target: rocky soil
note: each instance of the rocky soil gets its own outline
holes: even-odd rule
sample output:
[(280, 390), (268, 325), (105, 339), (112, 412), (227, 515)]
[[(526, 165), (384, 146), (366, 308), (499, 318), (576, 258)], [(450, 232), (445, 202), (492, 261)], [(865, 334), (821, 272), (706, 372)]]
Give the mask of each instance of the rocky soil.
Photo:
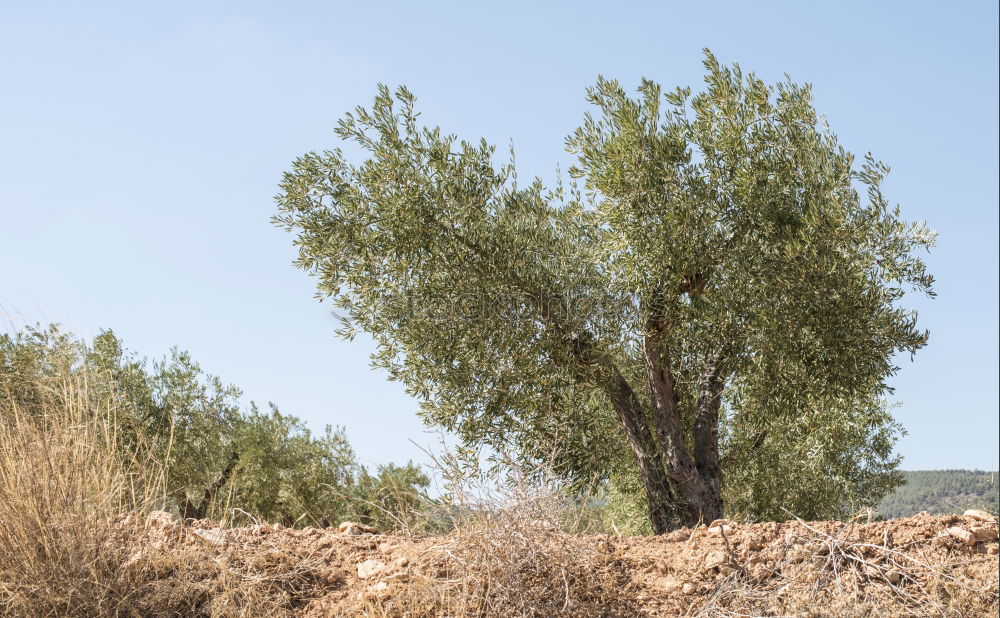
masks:
[[(231, 590), (240, 589), (244, 599), (257, 598), (269, 615), (320, 616), (365, 615), (379, 616), (500, 615), (518, 599), (542, 615), (730, 616), (735, 615), (851, 616), (856, 615), (965, 616), (998, 615), (998, 531), (996, 518), (984, 511), (968, 511), (962, 516), (921, 515), (882, 522), (859, 523), (790, 521), (781, 523), (741, 524), (724, 520), (658, 537), (571, 536), (543, 527), (458, 533), (444, 537), (418, 537), (387, 534), (350, 522), (337, 528), (293, 530), (267, 524), (226, 530), (206, 520), (184, 526), (166, 513), (153, 513), (143, 525), (146, 542), (131, 560), (165, 570), (157, 595), (189, 596), (192, 613), (227, 613), (220, 603), (237, 603)], [(510, 556), (502, 556), (505, 547), (514, 548)], [(533, 615), (523, 608), (513, 615)], [(526, 596), (539, 595), (536, 605)]]

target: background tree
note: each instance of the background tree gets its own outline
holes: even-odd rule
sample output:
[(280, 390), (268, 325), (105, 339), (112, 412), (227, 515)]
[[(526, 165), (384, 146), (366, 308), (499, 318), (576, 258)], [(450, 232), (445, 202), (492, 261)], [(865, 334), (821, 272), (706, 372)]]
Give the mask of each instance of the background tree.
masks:
[[(175, 349), (165, 358), (152, 364), (128, 351), (111, 330), (101, 332), (90, 344), (52, 326), (0, 334), (0, 391), (8, 391), (26, 410), (41, 409), (36, 403), (54, 395), (44, 391), (47, 378), (79, 374), (86, 379), (86, 392), (54, 394), (58, 396), (90, 398), (94, 412), (114, 414), (111, 425), (117, 429), (115, 439), (141, 455), (132, 460), (137, 465), (150, 460), (152, 470), (134, 470), (135, 474), (164, 474), (166, 507), (186, 518), (225, 517), (237, 521), (256, 519), (293, 525), (317, 525), (357, 515), (360, 505), (383, 499), (383, 523), (390, 522), (394, 507), (400, 507), (399, 516), (408, 516), (413, 504), (400, 502), (424, 489), (428, 481), (415, 466), (380, 469), (377, 482), (359, 463), (343, 431), (328, 426), (322, 434), (314, 435), (297, 417), (281, 413), (273, 403), (263, 412), (252, 401), (244, 410), (238, 389), (205, 372), (186, 352)], [(397, 500), (386, 500), (385, 485), (391, 485)]]
[(364, 470), (359, 473), (350, 504), (350, 519), (385, 530), (390, 529), (413, 529), (425, 526), (428, 514), (427, 509), (432, 503), (426, 492), (430, 485), (430, 479), (420, 468), (411, 462), (401, 466), (390, 464), (378, 466), (374, 474)]
[(252, 405), (235, 428), (234, 444), (240, 463), (225, 503), (242, 508), (261, 520), (282, 523), (289, 526), (300, 524), (318, 526), (324, 521), (333, 522), (348, 517), (351, 506), (348, 497), (354, 491), (358, 476), (365, 472), (342, 430), (326, 426), (323, 434), (313, 435), (298, 417), (281, 413), (273, 403), (265, 413)]
[[(317, 276), (319, 292), (350, 313), (340, 334), (351, 337), (358, 327), (372, 334), (379, 348), (373, 360), (420, 399), (424, 418), (456, 432), (469, 443), (522, 444), (527, 457), (545, 457), (556, 470), (577, 481), (610, 475), (610, 454), (627, 448), (645, 496), (654, 532), (723, 515), (724, 457), (774, 440), (774, 424), (876, 422), (893, 436), (888, 416), (863, 415), (881, 405), (896, 353), (919, 350), (928, 338), (900, 302), (908, 289), (931, 293), (932, 280), (914, 251), (931, 246), (934, 236), (923, 225), (906, 223), (879, 189), (888, 168), (868, 156), (859, 167), (815, 115), (809, 88), (787, 81), (771, 86), (735, 66), (723, 67), (706, 51), (706, 90), (693, 97), (683, 87), (666, 93), (646, 79), (632, 99), (617, 82), (600, 78), (587, 97), (597, 108), (567, 140), (584, 188), (546, 190), (539, 179), (519, 187), (513, 162), (497, 165), (487, 142), (469, 143), (418, 125), (411, 92), (380, 87), (371, 109), (359, 108), (340, 122), (336, 134), (361, 146), (370, 158), (356, 166), (339, 149), (304, 155), (283, 178), (275, 223), (297, 233), (298, 266)], [(893, 468), (886, 450), (873, 452), (876, 473)], [(834, 454), (847, 461), (859, 443), (853, 441)], [(734, 478), (759, 479), (752, 467)]]

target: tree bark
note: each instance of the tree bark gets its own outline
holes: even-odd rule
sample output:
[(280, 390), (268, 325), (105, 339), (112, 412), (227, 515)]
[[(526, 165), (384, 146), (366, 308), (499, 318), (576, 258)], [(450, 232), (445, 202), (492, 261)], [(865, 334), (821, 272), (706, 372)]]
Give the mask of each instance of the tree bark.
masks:
[(723, 510), (723, 503), (721, 495), (722, 483), (722, 472), (719, 458), (718, 435), (719, 412), (721, 404), (721, 396), (725, 381), (722, 376), (722, 368), (723, 362), (721, 356), (715, 355), (708, 361), (699, 386), (699, 396), (697, 404), (697, 413), (694, 425), (694, 452), (698, 474), (711, 491), (712, 500), (706, 506), (705, 518), (722, 518)]
[(634, 456), (646, 495), (649, 518), (654, 534), (664, 534), (673, 528), (672, 506), (675, 502), (661, 453), (645, 421), (642, 404), (629, 383), (614, 364), (595, 357), (594, 351), (587, 335), (568, 337), (561, 318), (554, 309), (560, 304), (553, 302), (537, 304), (544, 319), (567, 343), (572, 356), (575, 360), (574, 367), (579, 379), (586, 383), (596, 377), (598, 385), (608, 396), (623, 428)]

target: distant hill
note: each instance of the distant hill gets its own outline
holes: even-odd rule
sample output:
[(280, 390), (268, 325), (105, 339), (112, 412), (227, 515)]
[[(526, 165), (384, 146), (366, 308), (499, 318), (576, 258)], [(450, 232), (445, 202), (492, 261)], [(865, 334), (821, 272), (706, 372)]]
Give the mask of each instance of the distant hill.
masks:
[(905, 517), (924, 511), (934, 514), (950, 514), (959, 513), (968, 508), (979, 508), (997, 512), (1000, 499), (998, 492), (998, 473), (994, 471), (946, 470), (933, 470), (929, 471), (903, 471), (906, 482), (880, 504), (878, 508), (879, 513), (888, 518)]

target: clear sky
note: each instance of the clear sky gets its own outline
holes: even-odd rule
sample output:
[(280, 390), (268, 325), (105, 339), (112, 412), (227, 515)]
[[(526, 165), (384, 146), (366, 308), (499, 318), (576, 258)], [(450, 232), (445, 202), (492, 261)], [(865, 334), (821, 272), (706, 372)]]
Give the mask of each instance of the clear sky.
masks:
[(318, 428), (327, 423), (343, 425), (365, 463), (425, 459), (409, 440), (432, 444), (415, 414), (416, 403), (368, 365), (369, 341), (337, 341), (329, 308), (313, 299), (313, 281), (292, 267), (292, 238), (269, 223), (278, 181), (296, 155), (338, 145), (331, 130), (342, 113), (370, 100), (378, 82), (411, 87), (426, 121), (467, 138), (514, 144), (523, 176), (552, 177), (555, 164), (569, 162), (562, 143), (586, 109), (582, 92), (600, 73), (633, 86), (644, 75), (667, 86), (700, 84), (702, 47), (773, 82), (788, 73), (797, 81), (814, 83), (815, 104), (848, 149), (860, 155), (870, 150), (894, 168), (885, 189), (909, 219), (926, 220), (941, 236), (927, 260), (937, 279), (938, 299), (912, 298), (932, 339), (894, 380), (897, 417), (910, 432), (900, 443), (905, 469), (998, 467), (998, 15), (996, 2), (841, 2), (457, 3), (219, 2), (0, 2), (0, 324), (58, 321), (83, 336), (111, 326), (134, 351), (159, 357), (175, 344), (190, 351), (205, 369), (241, 386), (249, 399), (274, 402)]

